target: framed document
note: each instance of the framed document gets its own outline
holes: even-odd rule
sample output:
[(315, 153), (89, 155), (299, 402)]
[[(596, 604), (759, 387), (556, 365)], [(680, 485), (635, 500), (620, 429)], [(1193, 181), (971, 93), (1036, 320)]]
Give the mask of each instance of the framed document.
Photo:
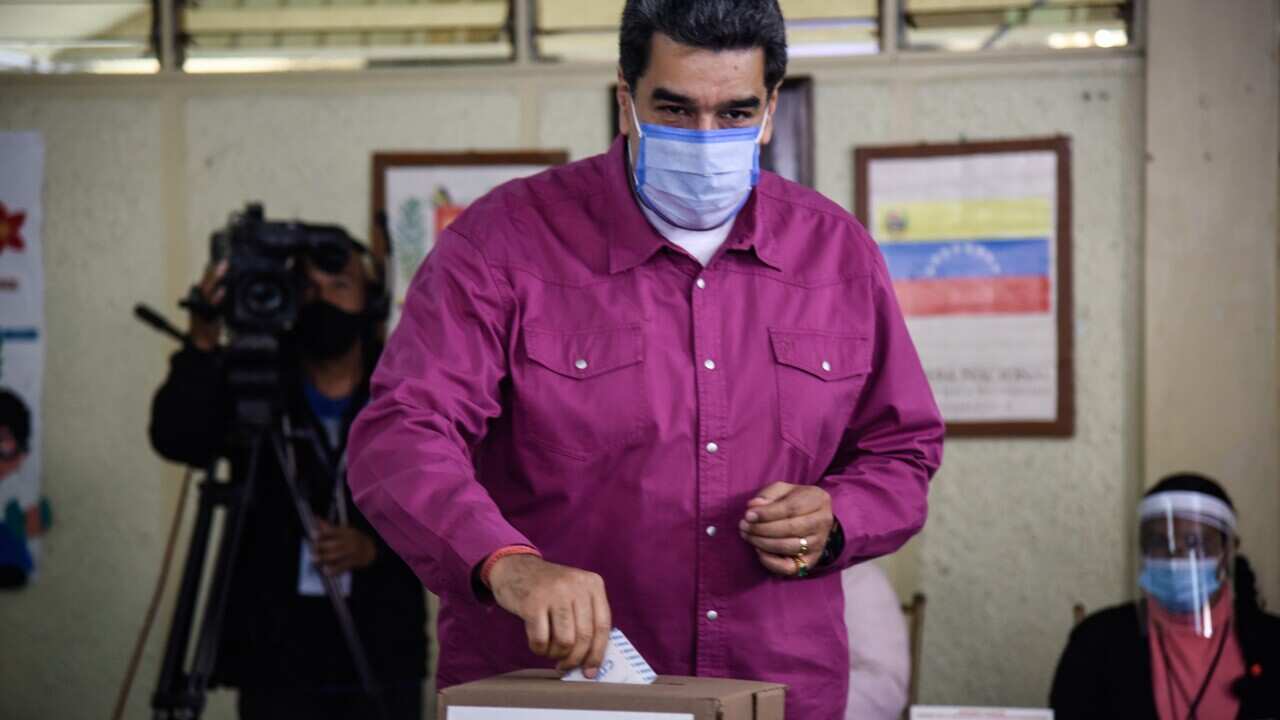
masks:
[(855, 152), (855, 212), (880, 245), (899, 301), (951, 436), (1071, 436), (1074, 432), (1070, 140), (1055, 138), (995, 142), (858, 148)]
[[(426, 153), (397, 152), (375, 153), (372, 164), (372, 227), (370, 231), (373, 252), (384, 264), (393, 300), (390, 326), (394, 327), (404, 302), (407, 289), (420, 264), (434, 245), (439, 234), (472, 202), (502, 183), (536, 173), (567, 161), (567, 151), (515, 151), (509, 152)], [(381, 216), (386, 220), (385, 228), (379, 228)]]

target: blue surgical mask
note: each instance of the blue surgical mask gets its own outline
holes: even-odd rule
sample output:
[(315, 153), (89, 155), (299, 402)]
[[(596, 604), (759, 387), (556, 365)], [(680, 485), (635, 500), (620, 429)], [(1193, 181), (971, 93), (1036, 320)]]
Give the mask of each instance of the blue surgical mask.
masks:
[(645, 206), (672, 225), (691, 230), (707, 230), (721, 226), (733, 219), (746, 202), (759, 177), (760, 141), (769, 118), (767, 111), (762, 126), (705, 131), (675, 128), (649, 124), (641, 125), (631, 102), (634, 127), (639, 128), (638, 156), (633, 161), (636, 192)]
[(1143, 590), (1149, 593), (1166, 609), (1175, 613), (1190, 613), (1205, 605), (1220, 587), (1221, 582), (1218, 576), (1218, 560), (1214, 558), (1189, 559), (1183, 558), (1144, 558), (1139, 583)]

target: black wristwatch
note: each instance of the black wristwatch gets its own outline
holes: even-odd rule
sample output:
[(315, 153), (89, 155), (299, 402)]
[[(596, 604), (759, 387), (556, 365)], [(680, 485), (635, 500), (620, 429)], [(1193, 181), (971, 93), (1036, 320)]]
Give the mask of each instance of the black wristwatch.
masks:
[(845, 539), (842, 527), (837, 517), (833, 522), (833, 526), (830, 532), (825, 546), (817, 564), (820, 567), (828, 566), (834, 562), (839, 558), (843, 551), (845, 543)]

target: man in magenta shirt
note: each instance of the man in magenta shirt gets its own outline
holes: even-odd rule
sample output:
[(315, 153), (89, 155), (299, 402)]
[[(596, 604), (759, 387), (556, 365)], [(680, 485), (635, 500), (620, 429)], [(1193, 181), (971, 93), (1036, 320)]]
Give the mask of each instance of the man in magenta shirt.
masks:
[(610, 627), (620, 628), (659, 673), (763, 679), (786, 683), (788, 718), (841, 718), (847, 693), (848, 659), (840, 569), (900, 548), (925, 522), (928, 481), (940, 463), (943, 426), (876, 245), (852, 216), (813, 191), (757, 169), (786, 65), (785, 27), (776, 0), (628, 0), (622, 22), (618, 101), (624, 132), (607, 153), (505, 185), (477, 201), (444, 232), (411, 285), (404, 311), (373, 378), (372, 399), (351, 430), (349, 479), (361, 510), (440, 598), (440, 687), (555, 660), (561, 669), (582, 666), (589, 677), (599, 667)]

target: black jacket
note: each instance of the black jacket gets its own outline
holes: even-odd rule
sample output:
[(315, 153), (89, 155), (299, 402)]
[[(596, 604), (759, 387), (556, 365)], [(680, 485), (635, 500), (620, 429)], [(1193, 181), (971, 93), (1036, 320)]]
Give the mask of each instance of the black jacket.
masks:
[[(231, 584), (228, 606), (213, 678), (213, 684), (266, 689), (359, 687), (359, 680), (328, 597), (299, 596), (297, 589), (303, 532), (274, 453), (263, 453)], [(379, 683), (385, 686), (420, 682), (426, 671), (425, 598), (421, 583), (399, 557), (385, 544), (351, 501), (349, 488), (344, 487), (350, 523), (376, 540), (378, 557), (370, 567), (354, 572), (349, 606)], [(225, 451), (232, 414), (218, 354), (186, 349), (173, 355), (169, 375), (153, 400), (150, 434), (154, 448), (167, 459), (201, 467)], [(331, 475), (310, 442), (294, 442), (299, 484), (321, 518), (328, 512), (333, 496)], [(294, 424), (316, 423), (299, 384), (289, 392), (288, 409)], [(243, 479), (248, 459), (246, 451), (231, 451), (232, 477)], [(353, 416), (367, 399), (367, 381), (350, 410)], [(347, 417), (342, 435), (344, 439), (352, 417)]]
[[(1121, 718), (1128, 720), (1157, 720), (1151, 673), (1151, 664), (1148, 639), (1141, 629), (1137, 604), (1129, 603), (1093, 613), (1076, 627), (1059, 662), (1050, 697), (1056, 720), (1073, 720)], [(1261, 720), (1265, 718), (1280, 718), (1280, 618), (1260, 612), (1237, 613), (1238, 633), (1246, 669), (1257, 667), (1262, 673), (1255, 677), (1251, 673), (1237, 681), (1236, 690), (1241, 700), (1239, 720)], [(1231, 720), (1205, 717), (1201, 720)]]

